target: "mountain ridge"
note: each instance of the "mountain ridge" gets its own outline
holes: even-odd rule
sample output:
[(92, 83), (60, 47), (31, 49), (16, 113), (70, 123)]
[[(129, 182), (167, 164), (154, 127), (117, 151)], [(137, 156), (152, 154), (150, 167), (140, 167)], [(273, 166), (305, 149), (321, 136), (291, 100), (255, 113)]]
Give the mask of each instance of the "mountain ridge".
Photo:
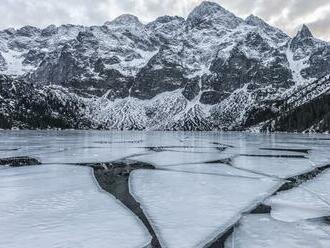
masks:
[[(16, 30), (9, 29), (0, 31), (0, 72), (3, 76), (2, 81), (33, 85), (29, 92), (38, 96), (44, 91), (57, 97), (64, 105), (47, 102), (47, 97), (41, 102), (35, 101), (33, 105), (46, 105), (53, 111), (56, 118), (62, 118), (75, 128), (79, 128), (66, 119), (73, 118), (69, 102), (78, 108), (83, 106), (75, 120), (82, 119), (80, 128), (187, 130), (235, 130), (248, 129), (267, 121), (259, 117), (260, 113), (265, 113), (270, 119), (282, 113), (270, 103), (285, 101), (288, 95), (330, 74), (330, 43), (315, 38), (306, 25), (292, 38), (279, 29), (271, 26), (258, 17), (251, 15), (244, 20), (217, 4), (207, 1), (198, 6), (188, 15), (187, 19), (175, 16), (162, 16), (147, 24), (142, 24), (136, 16), (125, 14), (101, 26), (62, 25), (58, 27), (51, 25), (44, 29), (40, 29), (29, 26)], [(15, 111), (9, 105), (15, 105), (19, 109), (19, 101), (10, 98), (9, 83), (0, 90), (0, 107), (7, 117)], [(10, 120), (12, 127), (34, 128), (36, 127), (21, 120)], [(300, 104), (305, 104), (317, 97), (319, 93), (316, 89)], [(12, 92), (11, 98), (24, 98), (24, 102), (29, 100)], [(71, 113), (69, 118), (64, 113)], [(3, 122), (9, 123), (4, 117)], [(50, 122), (49, 127), (55, 126)]]

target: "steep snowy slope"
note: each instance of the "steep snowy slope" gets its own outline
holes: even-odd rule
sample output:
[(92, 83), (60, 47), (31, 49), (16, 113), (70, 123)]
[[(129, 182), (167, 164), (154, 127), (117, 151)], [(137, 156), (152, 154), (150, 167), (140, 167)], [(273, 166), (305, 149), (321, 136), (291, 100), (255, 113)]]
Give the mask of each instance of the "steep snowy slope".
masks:
[[(123, 15), (100, 26), (87, 27), (74, 25), (50, 26), (44, 29), (27, 26), (17, 30), (11, 29), (0, 31), (0, 74), (7, 75), (3, 81), (33, 83), (29, 90), (35, 94), (61, 89), (73, 101), (74, 106), (78, 102), (86, 107), (78, 109), (87, 127), (94, 127), (120, 129), (159, 129), (182, 130), (242, 129), (272, 118), (281, 111), (277, 103), (284, 102), (297, 92), (301, 92), (316, 80), (330, 74), (330, 44), (315, 38), (305, 24), (295, 37), (291, 38), (279, 29), (271, 26), (258, 17), (252, 15), (244, 20), (215, 3), (205, 1), (194, 9), (186, 19), (180, 17), (163, 16), (147, 24), (141, 23), (137, 17), (130, 15)], [(14, 121), (14, 117), (4, 117), (3, 122), (12, 123), (0, 127), (24, 126), (37, 127), (22, 120)], [(315, 88), (311, 87), (311, 91), (298, 106), (312, 99), (321, 92), (327, 91), (328, 85)], [(1, 97), (2, 108), (10, 109), (11, 105)], [(64, 127), (78, 127), (73, 119)], [(72, 119), (65, 113), (59, 113), (62, 119)], [(48, 126), (52, 127), (57, 126), (50, 122)], [(16, 100), (22, 96), (16, 95)], [(46, 104), (52, 106), (52, 101)]]

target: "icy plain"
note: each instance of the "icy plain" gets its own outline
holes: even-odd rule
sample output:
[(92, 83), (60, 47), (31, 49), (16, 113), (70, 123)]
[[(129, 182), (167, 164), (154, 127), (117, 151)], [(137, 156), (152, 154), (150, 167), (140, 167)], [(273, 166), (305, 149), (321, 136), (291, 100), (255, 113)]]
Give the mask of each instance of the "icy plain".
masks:
[[(158, 247), (150, 244), (152, 238), (157, 239), (163, 248), (217, 247), (226, 232), (233, 233), (226, 243), (227, 247), (288, 247), (309, 247), (313, 242), (317, 248), (328, 248), (330, 240), (329, 224), (330, 208), (330, 170), (325, 166), (330, 164), (330, 135), (304, 134), (269, 134), (202, 132), (69, 131), (0, 131), (0, 248), (43, 247), (46, 241), (48, 247), (84, 247), (88, 248), (113, 247)], [(132, 207), (121, 202), (108, 192), (103, 191), (94, 177), (92, 168), (107, 171), (106, 165), (127, 166), (116, 176), (125, 178), (119, 183), (126, 182), (132, 199), (139, 203), (150, 225), (146, 225)], [(42, 165), (14, 168), (3, 162), (9, 159), (22, 156), (38, 159)], [(132, 162), (141, 164), (142, 168), (130, 170)], [(269, 213), (265, 208), (260, 212), (259, 206), (269, 206)], [(276, 246), (280, 236), (282, 246)], [(110, 187), (114, 178), (108, 178)]]

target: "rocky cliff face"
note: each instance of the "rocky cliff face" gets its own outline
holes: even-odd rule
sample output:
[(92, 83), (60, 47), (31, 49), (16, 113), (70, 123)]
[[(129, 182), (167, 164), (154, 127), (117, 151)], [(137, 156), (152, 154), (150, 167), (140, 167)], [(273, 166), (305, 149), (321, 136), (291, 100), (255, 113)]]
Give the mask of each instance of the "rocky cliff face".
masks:
[[(291, 95), (310, 87), (310, 93), (294, 107), (296, 108), (320, 96), (320, 92), (309, 85), (330, 73), (330, 44), (314, 37), (305, 24), (295, 37), (291, 38), (280, 30), (269, 25), (258, 17), (250, 16), (244, 20), (212, 2), (204, 2), (190, 13), (187, 19), (179, 17), (163, 16), (148, 24), (142, 24), (137, 17), (130, 15), (123, 15), (101, 26), (88, 27), (71, 25), (56, 26), (52, 25), (44, 29), (27, 26), (17, 30), (11, 29), (0, 31), (0, 70), (2, 86), (0, 91), (1, 117), (0, 127), (55, 127), (129, 129), (186, 130), (241, 129), (259, 125), (283, 114), (283, 104)], [(56, 115), (62, 122), (46, 121), (40, 126), (27, 120), (26, 115), (39, 117)], [(8, 90), (13, 81), (18, 91), (8, 95)], [(38, 105), (40, 109), (47, 105), (47, 112), (38, 111), (30, 105)], [(43, 100), (28, 99), (30, 95)], [(321, 94), (327, 94), (327, 85)], [(13, 100), (16, 109), (11, 108)]]

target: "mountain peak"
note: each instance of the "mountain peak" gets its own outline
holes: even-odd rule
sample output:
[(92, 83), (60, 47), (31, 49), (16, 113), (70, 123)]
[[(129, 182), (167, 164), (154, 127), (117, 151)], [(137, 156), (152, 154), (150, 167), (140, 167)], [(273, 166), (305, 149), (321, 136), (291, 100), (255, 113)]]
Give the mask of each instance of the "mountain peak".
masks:
[(268, 34), (275, 33), (277, 37), (278, 38), (282, 39), (286, 39), (289, 38), (283, 31), (277, 28), (272, 26), (265, 21), (261, 18), (257, 16), (253, 15), (249, 15), (245, 20), (245, 24), (246, 23), (251, 26), (257, 27), (258, 29), (262, 28), (261, 29)]
[(188, 15), (187, 22), (188, 23), (193, 26), (197, 25), (208, 19), (213, 22), (220, 22), (217, 24), (225, 24), (223, 25), (228, 26), (232, 27), (237, 25), (237, 23), (241, 21), (241, 19), (237, 17), (232, 13), (219, 5), (219, 4), (213, 2), (207, 1), (203, 1), (200, 5), (193, 9), (193, 11)]
[(211, 1), (202, 1), (202, 3), (198, 6), (195, 8), (222, 8), (219, 4)]
[(187, 20), (189, 20), (197, 18), (203, 18), (203, 17), (211, 15), (218, 12), (229, 12), (226, 10), (218, 4), (213, 2), (207, 1), (203, 1), (199, 6), (195, 7), (188, 17)]
[(266, 25), (264, 24), (268, 25), (264, 20), (252, 14), (246, 18), (245, 21), (248, 24), (254, 26), (259, 26), (260, 24), (262, 25)]
[(309, 28), (304, 24), (303, 25), (299, 32), (297, 33), (296, 38), (302, 39), (307, 38), (312, 38), (313, 36), (313, 35)]
[(119, 16), (112, 21), (109, 21), (105, 23), (105, 25), (110, 26), (121, 26), (130, 25), (139, 26), (143, 26), (143, 24), (139, 21), (138, 17), (135, 16), (130, 14), (124, 14)]

